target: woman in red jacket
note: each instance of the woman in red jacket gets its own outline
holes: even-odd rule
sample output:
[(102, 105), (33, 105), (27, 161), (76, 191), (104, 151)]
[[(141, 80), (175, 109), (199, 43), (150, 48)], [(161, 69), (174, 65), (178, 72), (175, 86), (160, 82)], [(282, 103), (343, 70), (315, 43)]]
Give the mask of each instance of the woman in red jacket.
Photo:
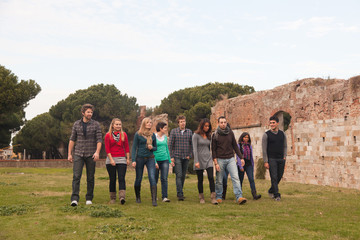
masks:
[(125, 203), (125, 193), (126, 187), (125, 178), (127, 166), (130, 162), (129, 149), (128, 138), (126, 133), (122, 129), (122, 123), (120, 119), (114, 118), (111, 123), (108, 132), (105, 136), (105, 149), (107, 154), (106, 165), (110, 180), (109, 184), (110, 198), (110, 204), (116, 203), (116, 173), (118, 174), (119, 190), (119, 199), (122, 205)]

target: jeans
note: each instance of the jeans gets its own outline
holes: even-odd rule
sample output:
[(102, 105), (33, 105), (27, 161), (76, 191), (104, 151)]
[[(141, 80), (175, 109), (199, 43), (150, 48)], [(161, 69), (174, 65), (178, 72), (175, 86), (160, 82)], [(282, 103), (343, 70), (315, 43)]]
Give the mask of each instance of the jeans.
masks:
[(229, 172), (225, 169), (225, 174), (223, 174), (223, 187), (227, 186), (227, 184)]
[(71, 201), (79, 201), (80, 183), (81, 178), (84, 164), (85, 164), (86, 168), (87, 180), (87, 187), (86, 200), (91, 200), (91, 202), (93, 198), (94, 186), (94, 182), (95, 168), (96, 164), (92, 157), (93, 156), (86, 157), (82, 157), (75, 155), (73, 163), (73, 173), (72, 190)]
[[(215, 192), (215, 186), (213, 172), (213, 167), (210, 167), (206, 169), (209, 183), (210, 192)], [(196, 170), (198, 181), (198, 191), (199, 193), (203, 193), (203, 171), (205, 170)]]
[(155, 159), (153, 158), (136, 158), (136, 169), (135, 167), (136, 173), (136, 177), (134, 185), (136, 187), (141, 186), (141, 181), (142, 181), (144, 166), (146, 165), (148, 173), (149, 183), (150, 181), (150, 186), (156, 186), (155, 175), (155, 168), (156, 170), (155, 163)]
[(254, 170), (252, 165), (247, 165), (245, 166), (244, 167), (244, 171), (240, 171), (240, 169), (238, 166), (238, 172), (241, 185), (241, 188), (244, 179), (245, 171), (248, 178), (250, 185), (251, 190), (254, 191), (256, 190), (254, 178)]
[(216, 191), (216, 198), (218, 199), (222, 199), (223, 187), (223, 177), (226, 170), (230, 174), (233, 186), (233, 190), (237, 201), (241, 196), (242, 198), (242, 192), (239, 178), (237, 170), (237, 166), (234, 157), (227, 159), (222, 159), (218, 158), (217, 161), (219, 165), (220, 169), (220, 171), (216, 173), (216, 183), (215, 187)]
[(175, 158), (175, 166), (176, 182), (177, 196), (183, 196), (183, 188), (187, 170), (188, 167), (189, 159), (185, 159)]
[(168, 160), (164, 160), (166, 161), (158, 161), (157, 163), (159, 167), (159, 169), (156, 169), (156, 174), (155, 176), (156, 182), (157, 185), (159, 177), (159, 172), (161, 172), (161, 183), (162, 195), (162, 199), (167, 198), (168, 196), (168, 180), (169, 164)]
[(271, 181), (271, 188), (267, 191), (270, 193), (274, 194), (274, 198), (282, 196), (281, 195), (279, 192), (278, 185), (281, 180), (284, 173), (285, 162), (287, 162), (283, 159), (277, 159), (269, 158), (268, 163), (269, 161), (269, 169)]
[(126, 185), (125, 178), (127, 167), (127, 165), (125, 164), (117, 164), (114, 166), (110, 164), (106, 164), (106, 166), (109, 176), (110, 181), (109, 184), (109, 192), (116, 192), (116, 171), (118, 174), (119, 190), (126, 190)]

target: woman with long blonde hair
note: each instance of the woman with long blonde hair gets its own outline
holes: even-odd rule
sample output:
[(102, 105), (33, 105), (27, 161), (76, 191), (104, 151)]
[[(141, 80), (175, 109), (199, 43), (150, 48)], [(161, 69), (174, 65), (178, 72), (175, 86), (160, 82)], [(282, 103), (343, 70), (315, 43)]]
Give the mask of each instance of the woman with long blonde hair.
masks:
[(122, 127), (122, 123), (120, 119), (114, 117), (110, 125), (109, 130), (105, 136), (104, 140), (106, 153), (107, 153), (106, 166), (109, 176), (110, 181), (109, 184), (110, 200), (110, 204), (114, 204), (116, 201), (116, 176), (118, 173), (119, 191), (119, 199), (121, 204), (125, 204), (125, 195), (126, 187), (125, 178), (127, 166), (130, 162), (129, 157), (130, 159), (128, 139), (127, 134), (123, 131)]
[(152, 120), (149, 118), (143, 118), (140, 128), (135, 134), (133, 143), (132, 148), (132, 165), (136, 171), (136, 177), (135, 181), (134, 186), (136, 197), (136, 202), (141, 204), (140, 193), (141, 187), (141, 183), (143, 175), (144, 166), (146, 165), (147, 168), (151, 191), (152, 203), (153, 206), (157, 206), (157, 187), (155, 177), (155, 160), (153, 152), (157, 150), (156, 136), (151, 130), (152, 124)]

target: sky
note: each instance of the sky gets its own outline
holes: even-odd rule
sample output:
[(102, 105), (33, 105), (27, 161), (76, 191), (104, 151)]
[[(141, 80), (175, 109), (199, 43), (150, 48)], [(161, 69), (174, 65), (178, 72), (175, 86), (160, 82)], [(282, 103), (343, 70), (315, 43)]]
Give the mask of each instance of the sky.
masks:
[(94, 84), (113, 84), (124, 94), (136, 97), (138, 104), (153, 107), (160, 105), (161, 100), (173, 92), (184, 88), (198, 86), (211, 82), (230, 82), (253, 86), (257, 91), (270, 89), (300, 79), (313, 77), (347, 79), (360, 74), (360, 1), (308, 0), (296, 1), (274, 0), (251, 1), (233, 0), (229, 1), (193, 0), (102, 1), (97, 0), (0, 0), (0, 64), (13, 72), (21, 80), (33, 79), (41, 86), (42, 90), (25, 110), (27, 120), (47, 111), (58, 102), (77, 90), (85, 89)]

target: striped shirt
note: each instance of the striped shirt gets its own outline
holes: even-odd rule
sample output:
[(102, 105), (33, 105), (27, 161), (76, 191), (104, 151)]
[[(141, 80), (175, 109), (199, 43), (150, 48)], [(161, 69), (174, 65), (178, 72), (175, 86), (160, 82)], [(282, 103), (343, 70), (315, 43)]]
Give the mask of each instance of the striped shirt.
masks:
[(87, 124), (86, 131), (86, 136), (84, 135), (82, 123), (82, 119), (76, 121), (73, 126), (72, 131), (70, 138), (72, 141), (76, 142), (75, 149), (75, 155), (82, 157), (88, 157), (93, 155), (96, 151), (98, 142), (102, 143), (102, 135), (101, 128), (99, 122), (96, 121), (91, 119)]
[(188, 157), (192, 158), (192, 132), (190, 129), (186, 129), (182, 132), (178, 126), (178, 128), (172, 129), (169, 138), (169, 149), (171, 158), (177, 158), (184, 159)]

